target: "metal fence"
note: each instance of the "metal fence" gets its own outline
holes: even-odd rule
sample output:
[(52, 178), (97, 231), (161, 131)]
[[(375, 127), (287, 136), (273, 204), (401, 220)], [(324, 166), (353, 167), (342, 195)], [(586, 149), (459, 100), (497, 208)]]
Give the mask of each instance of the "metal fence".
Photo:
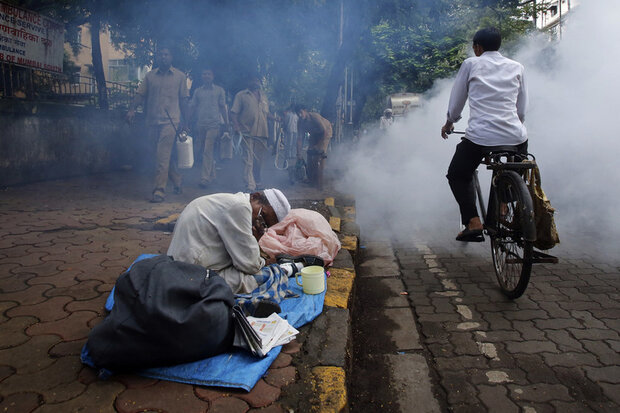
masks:
[[(13, 65), (8, 63), (0, 63), (0, 99), (20, 99), (32, 101), (41, 101), (90, 106), (99, 106), (99, 97), (95, 78), (78, 75), (70, 75), (51, 73)], [(127, 109), (135, 94), (136, 89), (135, 85), (106, 81), (108, 105), (110, 109)]]

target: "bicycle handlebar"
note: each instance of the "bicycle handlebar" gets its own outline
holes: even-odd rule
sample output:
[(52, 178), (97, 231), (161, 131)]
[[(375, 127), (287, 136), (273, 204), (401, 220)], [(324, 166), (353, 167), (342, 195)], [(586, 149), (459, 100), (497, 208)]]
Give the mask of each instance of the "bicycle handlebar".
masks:
[(465, 133), (465, 131), (459, 131), (451, 130), (453, 131), (449, 131), (447, 132), (448, 136), (450, 134), (459, 134), (464, 135)]

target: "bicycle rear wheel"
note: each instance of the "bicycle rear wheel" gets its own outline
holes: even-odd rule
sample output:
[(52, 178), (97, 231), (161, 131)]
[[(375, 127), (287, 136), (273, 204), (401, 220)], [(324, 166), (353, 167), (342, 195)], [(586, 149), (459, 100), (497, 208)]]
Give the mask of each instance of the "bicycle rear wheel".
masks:
[(533, 226), (533, 211), (531, 197), (522, 178), (515, 171), (505, 171), (497, 175), (493, 187), (492, 204), (493, 229), (490, 233), (492, 255), (496, 276), (503, 294), (512, 300), (521, 296), (526, 289), (529, 282), (532, 266), (533, 242), (526, 239), (525, 234), (531, 234), (532, 227), (526, 228), (526, 226)]

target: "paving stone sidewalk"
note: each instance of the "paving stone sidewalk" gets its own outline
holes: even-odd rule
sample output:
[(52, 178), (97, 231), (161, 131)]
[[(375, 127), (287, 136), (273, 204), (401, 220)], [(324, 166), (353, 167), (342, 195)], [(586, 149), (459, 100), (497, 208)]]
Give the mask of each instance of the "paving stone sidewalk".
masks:
[(335, 411), (346, 410), (346, 352), (349, 316), (348, 299), (355, 275), (353, 259), (357, 245), (354, 202), (344, 197), (330, 198), (328, 192), (320, 192), (304, 187), (288, 187), (285, 191), (294, 206), (313, 206), (329, 212), (331, 226), (338, 232), (344, 247), (337, 258), (328, 283), (328, 293), (323, 314), (311, 324), (303, 327), (297, 340), (285, 346), (267, 373), (250, 392), (194, 386), (127, 375), (114, 376), (106, 381), (98, 380), (94, 371), (80, 363), (79, 354), (89, 332), (105, 316), (104, 303), (118, 276), (142, 253), (166, 253), (171, 235), (169, 231), (154, 228), (157, 221), (180, 212), (188, 201), (204, 193), (194, 187), (185, 189), (184, 195), (171, 195), (163, 205), (147, 203), (147, 191), (136, 189), (148, 187), (149, 178), (133, 172), (110, 174), (40, 183), (4, 189), (0, 197), (0, 412), (135, 412), (139, 411), (184, 412), (224, 411), (229, 412)]
[(554, 250), (560, 258), (560, 264), (536, 264), (525, 296), (513, 301), (505, 299), (497, 287), (487, 244), (462, 246), (449, 238), (432, 242), (420, 236), (393, 242), (398, 270), (414, 312), (422, 341), (429, 354), (429, 361), (438, 378), (436, 389), (450, 411), (459, 412), (620, 412), (620, 272), (617, 263), (585, 256), (578, 251)]

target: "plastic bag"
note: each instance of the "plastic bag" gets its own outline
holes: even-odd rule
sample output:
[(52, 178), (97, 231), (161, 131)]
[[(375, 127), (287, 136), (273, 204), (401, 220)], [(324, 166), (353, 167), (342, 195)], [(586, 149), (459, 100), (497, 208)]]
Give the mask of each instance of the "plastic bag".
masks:
[(554, 218), (555, 209), (551, 205), (542, 188), (540, 174), (537, 166), (531, 170), (528, 182), (528, 188), (532, 198), (534, 210), (537, 237), (534, 245), (536, 248), (545, 250), (553, 248), (555, 245), (560, 243), (559, 237)]
[(328, 221), (318, 212), (306, 209), (292, 209), (286, 217), (279, 223), (269, 228), (259, 241), (261, 249), (273, 257), (278, 254), (283, 253), (295, 256), (306, 254), (319, 256), (324, 260), (326, 265), (330, 265), (341, 247), (340, 241), (332, 230)]

